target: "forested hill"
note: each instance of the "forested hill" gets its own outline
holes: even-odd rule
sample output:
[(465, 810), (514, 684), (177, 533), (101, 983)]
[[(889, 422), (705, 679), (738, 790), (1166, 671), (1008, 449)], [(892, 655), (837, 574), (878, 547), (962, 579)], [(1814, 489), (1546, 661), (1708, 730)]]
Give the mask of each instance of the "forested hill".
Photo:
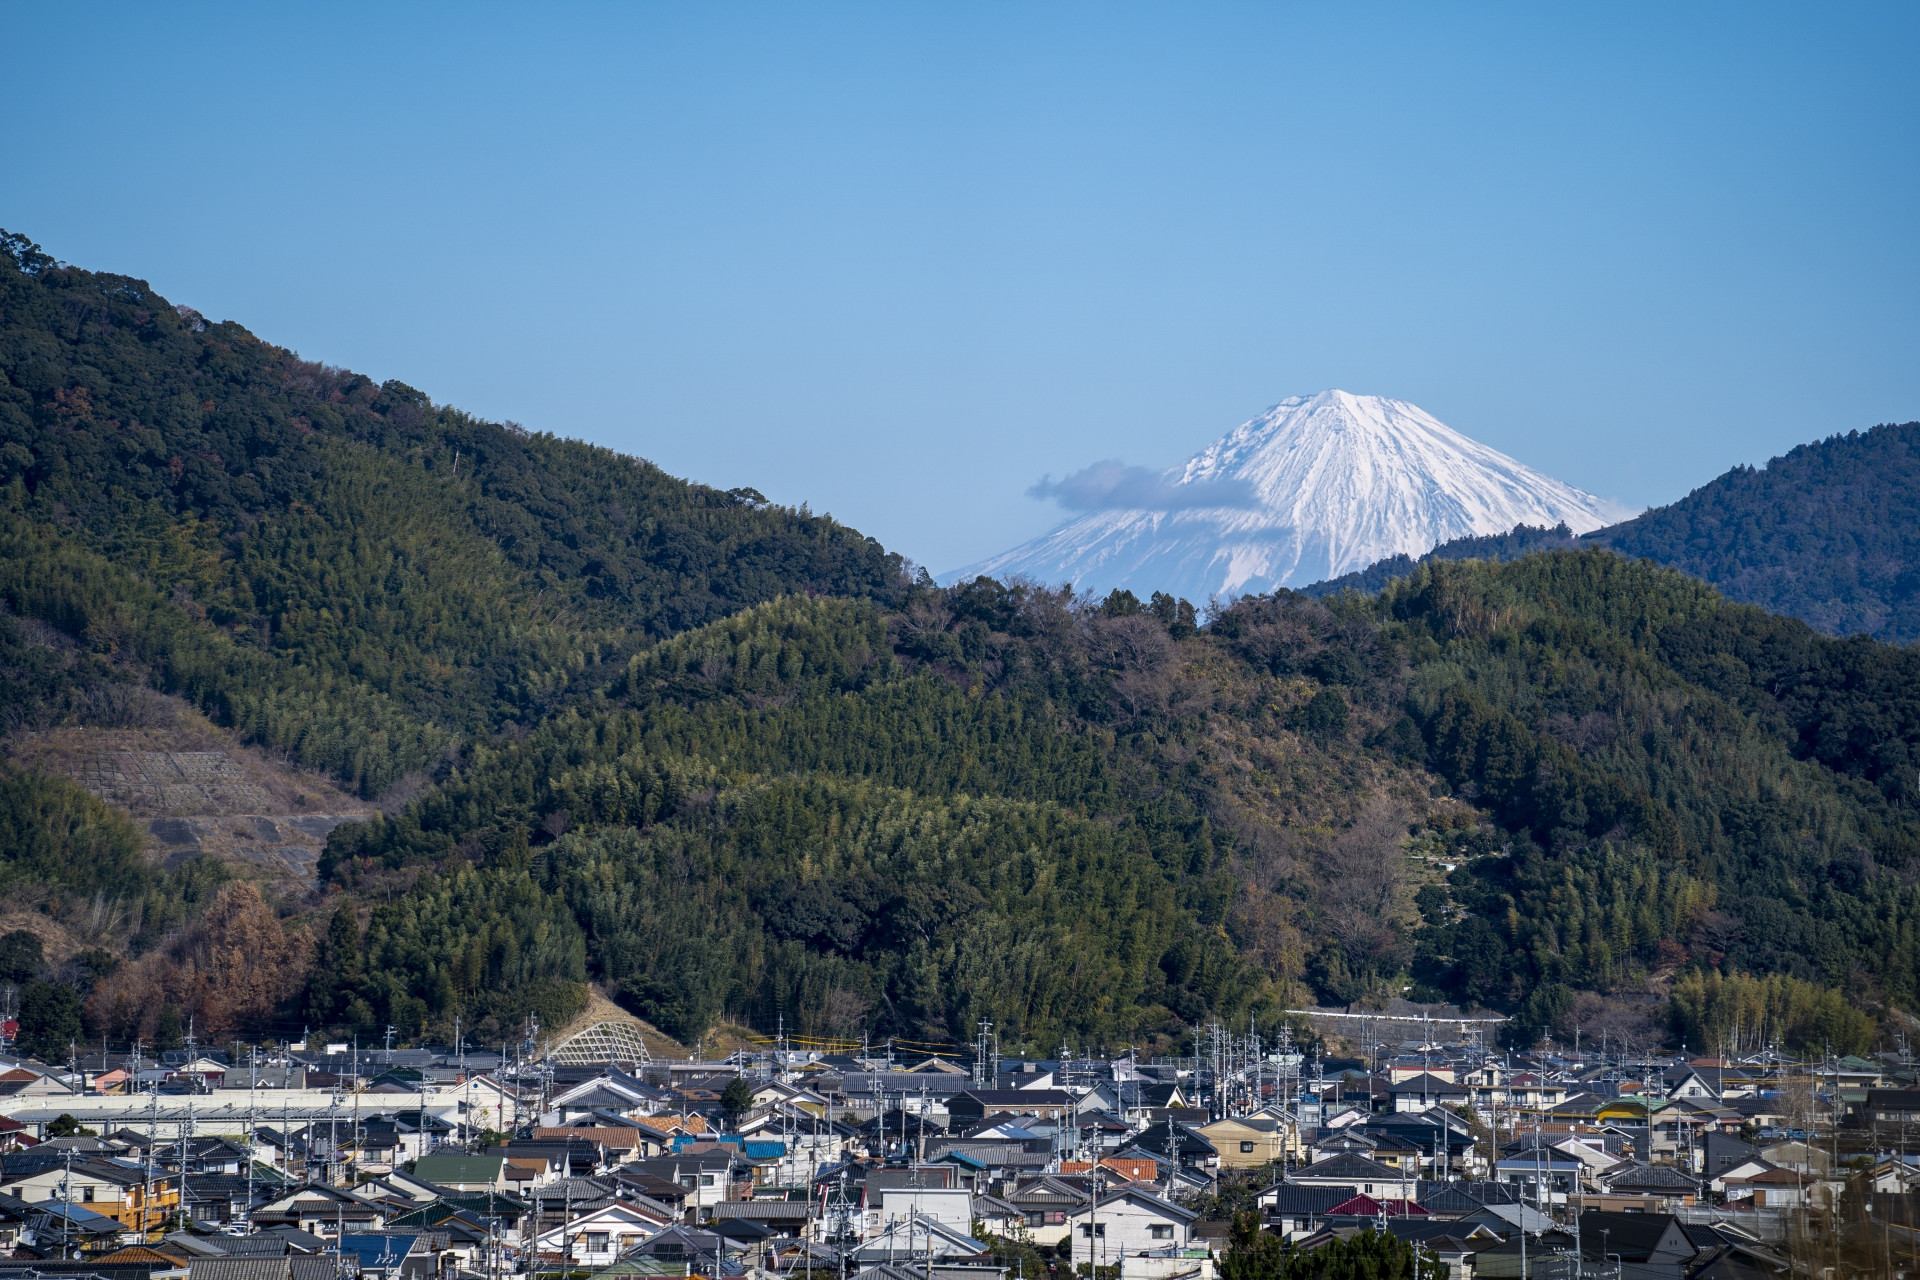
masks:
[(156, 680), (262, 743), (339, 774), (369, 796), (432, 762), (463, 736), (535, 722), (605, 663), (620, 664), (637, 646), (782, 594), (815, 592), (893, 600), (906, 585), (900, 558), (833, 520), (770, 505), (752, 490), (721, 491), (683, 482), (634, 457), (469, 416), (406, 386), (303, 360), (230, 322), (213, 323), (156, 295), (143, 281), (60, 265), (20, 236), (0, 233), (0, 592), (11, 609), (52, 622), (98, 651), (150, 669)]
[(387, 814), (333, 829), (314, 896), (276, 901), (210, 854), (159, 866), (126, 816), (60, 778), (0, 765), (0, 891), (61, 929), (74, 949), (51, 973), (5, 939), (6, 979), (37, 973), (21, 1035), (42, 1047), (160, 1035), (191, 1020), (208, 1039), (338, 1028), (505, 1038), (531, 1012), (551, 1027), (583, 1006), (590, 982), (682, 1037), (729, 1018), (800, 1031), (965, 1042), (985, 1016), (1011, 1047), (1173, 1045), (1210, 1017), (1272, 1021), (1300, 1002), (1441, 996), (1515, 1012), (1514, 1039), (1582, 1026), (1624, 1039), (1867, 1048), (1879, 1014), (1920, 1006), (1920, 651), (1821, 636), (1801, 623), (1730, 603), (1696, 580), (1606, 551), (1537, 550), (1524, 532), (1481, 552), (1520, 559), (1422, 563), (1375, 592), (1245, 598), (1201, 625), (1187, 601), (1117, 592), (1102, 602), (988, 579), (941, 589), (833, 521), (673, 479), (641, 461), (463, 415), (393, 381), (379, 387), (166, 304), (139, 281), (67, 268), (11, 237), (0, 267), (0, 701), (5, 730), (127, 724), (156, 688), (191, 700), (238, 734), (386, 799)]
[(524, 740), (471, 751), (448, 782), (395, 817), (335, 832), (330, 873), (354, 892), (385, 898), (363, 931), (336, 926), (307, 1012), (317, 1023), (433, 1025), (453, 1014), (501, 1022), (532, 1006), (554, 1013), (591, 977), (661, 1024), (690, 1035), (722, 1015), (820, 1032), (880, 1031), (961, 1042), (980, 1016), (1030, 1045), (1176, 1039), (1205, 1016), (1274, 1018), (1293, 999), (1353, 1000), (1407, 991), (1512, 1010), (1523, 1043), (1547, 1029), (1866, 1047), (1874, 1008), (1914, 1008), (1920, 927), (1920, 654), (1819, 636), (1801, 624), (1734, 605), (1675, 573), (1594, 551), (1422, 567), (1378, 596), (1246, 598), (1199, 631), (1180, 602), (1116, 594), (1101, 604), (991, 582), (913, 591), (903, 610), (834, 601), (777, 602), (636, 656), (621, 680)]
[(1375, 594), (1397, 579), (1410, 575), (1418, 565), (1438, 561), (1484, 560), (1502, 563), (1542, 551), (1574, 548), (1578, 541), (1567, 524), (1551, 528), (1517, 525), (1509, 533), (1462, 537), (1441, 544), (1417, 559), (1402, 553), (1376, 562), (1367, 568), (1308, 586), (1301, 593), (1316, 599), (1347, 591)]
[(1920, 421), (1856, 431), (1799, 446), (1761, 469), (1738, 466), (1675, 503), (1582, 539), (1679, 569), (1714, 584), (1729, 598), (1800, 618), (1829, 635), (1865, 634), (1902, 644), (1920, 640)]
[(1542, 550), (1576, 546), (1603, 546), (1686, 572), (1717, 587), (1727, 598), (1802, 619), (1828, 635), (1865, 634), (1897, 644), (1920, 640), (1920, 422), (1880, 426), (1800, 446), (1761, 469), (1738, 466), (1677, 502), (1575, 539), (1569, 530), (1519, 527), (1507, 534), (1456, 539), (1417, 559), (1402, 554), (1305, 590), (1322, 597), (1345, 589), (1372, 593), (1430, 560), (1507, 560)]

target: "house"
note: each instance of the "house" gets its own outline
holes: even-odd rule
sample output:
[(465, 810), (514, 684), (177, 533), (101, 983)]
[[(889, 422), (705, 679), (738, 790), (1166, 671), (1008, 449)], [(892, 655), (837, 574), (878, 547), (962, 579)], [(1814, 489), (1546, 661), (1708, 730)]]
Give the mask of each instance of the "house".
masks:
[(1225, 1118), (1193, 1129), (1207, 1140), (1218, 1155), (1221, 1167), (1235, 1169), (1258, 1167), (1280, 1160), (1285, 1155), (1286, 1127), (1283, 1121), (1265, 1117)]
[(595, 1268), (609, 1265), (619, 1256), (672, 1224), (670, 1214), (630, 1203), (616, 1200), (540, 1232), (534, 1239), (535, 1253), (544, 1265), (555, 1265), (564, 1260), (572, 1265)]
[(1549, 1079), (1537, 1073), (1521, 1072), (1510, 1077), (1506, 1085), (1507, 1104), (1516, 1110), (1540, 1113), (1547, 1112), (1565, 1101), (1570, 1091), (1566, 1082)]
[(1518, 1204), (1519, 1190), (1511, 1185), (1497, 1181), (1422, 1181), (1417, 1188), (1417, 1198), (1437, 1222), (1484, 1218), (1489, 1207), (1495, 1205), (1509, 1206)]
[(1356, 1186), (1339, 1184), (1310, 1186), (1281, 1181), (1260, 1193), (1257, 1200), (1268, 1228), (1287, 1240), (1296, 1240), (1317, 1231), (1333, 1206), (1348, 1202), (1358, 1193)]
[(710, 1218), (713, 1206), (730, 1197), (735, 1159), (729, 1150), (710, 1148), (700, 1152), (687, 1151), (674, 1155), (630, 1163), (622, 1169), (643, 1172), (677, 1185), (683, 1190), (686, 1207), (697, 1210), (701, 1218)]
[(542, 1123), (558, 1126), (572, 1125), (599, 1110), (625, 1116), (641, 1116), (657, 1110), (666, 1098), (663, 1093), (615, 1069), (610, 1070), (561, 1091), (550, 1100)]
[(1222, 1162), (1220, 1152), (1206, 1135), (1190, 1125), (1177, 1123), (1170, 1126), (1164, 1122), (1147, 1128), (1133, 1143), (1133, 1147), (1162, 1161), (1191, 1169), (1217, 1170)]
[(630, 1253), (628, 1257), (649, 1259), (675, 1267), (686, 1267), (687, 1271), (672, 1274), (698, 1274), (712, 1276), (718, 1273), (724, 1249), (722, 1238), (713, 1232), (680, 1225), (668, 1227), (640, 1242)]
[(819, 1206), (804, 1199), (755, 1199), (746, 1201), (724, 1201), (714, 1206), (712, 1220), (716, 1230), (725, 1233), (730, 1222), (741, 1220), (751, 1221), (775, 1235), (805, 1237), (814, 1218), (813, 1213)]
[(151, 1180), (151, 1200), (146, 1170), (131, 1161), (93, 1157), (68, 1160), (68, 1153), (43, 1147), (6, 1155), (0, 1167), (0, 1192), (38, 1206), (51, 1202), (74, 1205), (108, 1218), (128, 1229), (145, 1230), (163, 1220), (180, 1205), (180, 1176), (160, 1171)]
[(1662, 1075), (1663, 1093), (1668, 1099), (1719, 1100), (1720, 1092), (1710, 1080), (1696, 1065), (1672, 1068)]
[(1692, 1175), (1672, 1166), (1625, 1162), (1599, 1176), (1605, 1199), (1632, 1202), (1599, 1204), (1597, 1208), (1639, 1212), (1672, 1212), (1680, 1207), (1694, 1205), (1699, 1193), (1699, 1182)]
[(1075, 1113), (1077, 1100), (1070, 1092), (1054, 1089), (979, 1089), (960, 1092), (948, 1099), (947, 1110), (955, 1125), (968, 1124), (996, 1116), (1029, 1117), (1056, 1122)]
[(509, 1179), (504, 1176), (505, 1157), (497, 1155), (438, 1155), (421, 1157), (415, 1163), (412, 1176), (425, 1182), (459, 1191), (477, 1192), (491, 1189), (506, 1190), (509, 1182), (519, 1183), (520, 1179)]
[(1718, 1177), (1726, 1170), (1746, 1161), (1757, 1158), (1760, 1153), (1759, 1148), (1730, 1135), (1720, 1132), (1709, 1132), (1704, 1137), (1702, 1148), (1702, 1175), (1710, 1180)]
[(1455, 1065), (1443, 1060), (1423, 1058), (1403, 1058), (1391, 1061), (1387, 1066), (1386, 1073), (1389, 1084), (1415, 1079), (1422, 1075), (1430, 1075), (1458, 1084)]
[(1397, 1113), (1424, 1112), (1438, 1106), (1453, 1106), (1468, 1101), (1469, 1093), (1467, 1089), (1435, 1074), (1423, 1072), (1389, 1083), (1386, 1088), (1392, 1110)]
[(1579, 1091), (1572, 1094), (1550, 1110), (1548, 1114), (1555, 1122), (1568, 1123), (1597, 1123), (1601, 1108), (1607, 1100), (1587, 1091)]
[(1849, 1053), (1820, 1071), (1820, 1075), (1827, 1078), (1834, 1088), (1845, 1091), (1871, 1090), (1885, 1084), (1885, 1075), (1879, 1064)]
[(1709, 1191), (1729, 1199), (1742, 1199), (1746, 1197), (1746, 1180), (1778, 1167), (1755, 1154), (1726, 1167), (1708, 1178), (1706, 1184)]
[(307, 1183), (285, 1190), (254, 1210), (251, 1220), (256, 1229), (286, 1226), (331, 1239), (347, 1233), (368, 1233), (384, 1228), (389, 1210), (378, 1201), (342, 1188), (320, 1183)]
[(1096, 1267), (1120, 1265), (1139, 1274), (1142, 1269), (1125, 1267), (1118, 1260), (1140, 1258), (1158, 1251), (1180, 1252), (1189, 1246), (1192, 1229), (1199, 1215), (1188, 1209), (1132, 1186), (1111, 1192), (1069, 1214), (1068, 1252), (1071, 1263), (1087, 1262)]
[(1605, 1101), (1597, 1107), (1593, 1119), (1599, 1125), (1620, 1125), (1637, 1127), (1647, 1124), (1652, 1108), (1648, 1101), (1634, 1095), (1621, 1095)]
[(1037, 1245), (1060, 1245), (1069, 1231), (1069, 1220), (1073, 1211), (1089, 1201), (1091, 1197), (1084, 1181), (1045, 1174), (1039, 1178), (1025, 1179), (1003, 1198), (1024, 1214), (1025, 1220), (1021, 1238)]
[(905, 1221), (916, 1218), (930, 1219), (963, 1234), (972, 1229), (972, 1194), (964, 1188), (901, 1187), (879, 1190), (877, 1209), (870, 1197), (870, 1214), (877, 1225)]
[(1564, 1204), (1569, 1196), (1582, 1190), (1586, 1160), (1544, 1144), (1537, 1147), (1504, 1156), (1495, 1165), (1495, 1179), (1525, 1187), (1529, 1196), (1539, 1203), (1543, 1196), (1548, 1203)]
[(1129, 1080), (1117, 1086), (1118, 1101), (1126, 1119), (1137, 1123), (1151, 1111), (1166, 1109), (1190, 1109), (1195, 1099), (1176, 1081)]
[(1358, 1194), (1331, 1207), (1326, 1215), (1333, 1218), (1347, 1217), (1377, 1219), (1396, 1217), (1428, 1217), (1432, 1212), (1415, 1200), (1392, 1198), (1377, 1198), (1364, 1194)]
[[(341, 1256), (354, 1266), (363, 1280), (429, 1280), (438, 1273), (437, 1259), (432, 1256), (430, 1237), (423, 1233), (379, 1233), (347, 1233), (339, 1242)], [(242, 1271), (211, 1274), (206, 1280), (268, 1280)], [(221, 1262), (247, 1262), (255, 1259), (222, 1259)], [(189, 1280), (201, 1280), (196, 1275), (190, 1274)], [(291, 1260), (279, 1259), (290, 1266)], [(196, 1271), (202, 1264), (195, 1262)]]
[(1778, 1166), (1810, 1175), (1825, 1175), (1830, 1168), (1831, 1158), (1829, 1151), (1809, 1142), (1797, 1140), (1790, 1140), (1763, 1146), (1760, 1151), (1761, 1157)]
[(959, 1261), (981, 1259), (990, 1253), (987, 1245), (969, 1235), (930, 1218), (917, 1215), (888, 1225), (877, 1235), (871, 1236), (848, 1252), (849, 1260), (857, 1264)]
[(952, 1163), (967, 1171), (982, 1185), (996, 1185), (1044, 1170), (1051, 1163), (1050, 1144), (1042, 1140), (1009, 1140), (929, 1139), (926, 1150), (931, 1161), (938, 1163)]
[(53, 1097), (58, 1098), (72, 1096), (77, 1091), (48, 1073), (38, 1072), (25, 1067), (15, 1067), (0, 1073), (0, 1097), (10, 1101), (31, 1098)]
[[(1546, 1280), (1550, 1274), (1556, 1277), (1563, 1273), (1557, 1268), (1549, 1274), (1549, 1262), (1557, 1262), (1569, 1277), (1573, 1272), (1573, 1239), (1570, 1233), (1556, 1227), (1552, 1221), (1528, 1210), (1529, 1227), (1523, 1235), (1519, 1229), (1511, 1230), (1502, 1242), (1479, 1249), (1473, 1256), (1472, 1274), (1480, 1280), (1511, 1280), (1524, 1275), (1532, 1280)], [(1605, 1280), (1629, 1280), (1627, 1274), (1617, 1278), (1608, 1271)]]
[(1116, 1156), (1103, 1157), (1096, 1165), (1089, 1161), (1060, 1161), (1060, 1172), (1064, 1175), (1089, 1175), (1098, 1167), (1108, 1186), (1114, 1186), (1122, 1182), (1155, 1182), (1160, 1178), (1162, 1162), (1155, 1158), (1144, 1156)]
[(1401, 1171), (1357, 1154), (1343, 1153), (1325, 1157), (1290, 1173), (1286, 1182), (1301, 1186), (1344, 1186), (1365, 1195), (1403, 1199), (1413, 1199), (1418, 1176), (1412, 1171)]
[(1025, 1226), (1025, 1212), (1010, 1202), (991, 1195), (974, 1195), (973, 1200), (973, 1217), (988, 1233), (1010, 1239), (1019, 1238)]
[(522, 1105), (516, 1092), (489, 1073), (470, 1074), (454, 1088), (458, 1098), (458, 1115), (462, 1124), (471, 1131), (507, 1131), (518, 1127), (523, 1120)]
[(579, 1140), (596, 1143), (609, 1153), (609, 1157), (622, 1160), (655, 1157), (669, 1152), (671, 1140), (667, 1135), (638, 1124), (610, 1125), (603, 1124), (588, 1126), (537, 1127), (532, 1131), (534, 1140), (544, 1142)]
[(1403, 1172), (1416, 1172), (1420, 1162), (1420, 1147), (1396, 1133), (1373, 1129), (1369, 1126), (1355, 1126), (1344, 1130), (1336, 1130), (1315, 1141), (1312, 1147), (1312, 1159), (1317, 1160), (1338, 1154), (1356, 1154)]
[(826, 1098), (807, 1088), (778, 1081), (771, 1081), (754, 1089), (753, 1104), (756, 1108), (783, 1104), (816, 1119), (827, 1117), (830, 1104)]
[(14, 1241), (37, 1251), (59, 1252), (75, 1247), (84, 1255), (99, 1255), (129, 1243), (136, 1233), (127, 1231), (120, 1222), (80, 1205), (57, 1200), (30, 1204), (14, 1196), (0, 1194), (0, 1237), (11, 1236)]
[(1822, 1180), (1799, 1171), (1771, 1166), (1749, 1172), (1744, 1165), (1720, 1178), (1729, 1202), (1747, 1200), (1756, 1208), (1796, 1208), (1825, 1203), (1829, 1197), (1827, 1186)]
[[(1456, 1233), (1450, 1230), (1442, 1230), (1436, 1234), (1419, 1236), (1415, 1242), (1419, 1248), (1435, 1255), (1446, 1269), (1448, 1280), (1473, 1280), (1476, 1270), (1475, 1257), (1480, 1250), (1499, 1243), (1499, 1237), (1484, 1227), (1479, 1227), (1468, 1233)], [(1407, 1219), (1388, 1222), (1390, 1234), (1401, 1234), (1394, 1229)]]
[(1860, 1118), (1867, 1125), (1881, 1124), (1894, 1125), (1920, 1124), (1920, 1089), (1872, 1088), (1867, 1090), (1863, 1104), (1856, 1110)]
[(1621, 1280), (1684, 1280), (1687, 1266), (1698, 1252), (1678, 1218), (1668, 1214), (1608, 1212), (1595, 1210), (1581, 1213), (1578, 1222), (1581, 1260), (1597, 1266), (1618, 1261)]
[(256, 1176), (251, 1183), (245, 1175), (235, 1173), (189, 1174), (182, 1175), (181, 1207), (187, 1219), (197, 1222), (226, 1224), (244, 1221), (253, 1204), (268, 1198), (285, 1183), (281, 1178)]

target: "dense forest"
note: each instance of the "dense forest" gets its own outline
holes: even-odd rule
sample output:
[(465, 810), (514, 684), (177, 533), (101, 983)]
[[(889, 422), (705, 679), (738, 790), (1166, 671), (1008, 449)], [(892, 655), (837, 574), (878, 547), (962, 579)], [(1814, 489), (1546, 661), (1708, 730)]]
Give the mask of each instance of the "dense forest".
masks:
[(965, 1041), (983, 1016), (1015, 1047), (1175, 1042), (1208, 1018), (1276, 1020), (1296, 1002), (1438, 997), (1511, 1011), (1516, 1043), (1581, 1027), (1643, 1042), (1868, 1046), (1885, 1015), (1920, 1003), (1920, 655), (1741, 606), (1685, 575), (1527, 529), (1344, 591), (1247, 598), (1206, 617), (1166, 595), (1091, 598), (984, 579), (946, 589), (832, 520), (675, 480), (642, 462), (434, 406), (420, 393), (329, 369), (163, 302), (140, 282), (63, 267), (15, 236), (0, 264), (0, 676), (4, 729), (145, 724), (161, 694), (185, 699), (237, 734), (383, 801), (379, 816), (334, 830), (311, 897), (269, 901), (241, 870), (204, 855), (162, 870), (124, 817), (63, 779), (0, 766), (0, 879), (11, 897), (93, 940), (86, 960), (15, 966), (37, 1000), (39, 1041), (165, 1035), (184, 1013), (212, 1036), (299, 1026), (502, 1037), (530, 1013), (551, 1027), (583, 1006), (591, 982), (674, 1035), (693, 1038), (724, 1018), (814, 1032)]
[(1582, 539), (1682, 570), (1715, 585), (1731, 599), (1802, 619), (1829, 635), (1865, 634), (1899, 644), (1920, 641), (1920, 440), (1920, 421), (1846, 433), (1799, 446), (1762, 468), (1736, 467), (1677, 502)]
[(531, 723), (640, 645), (789, 591), (894, 598), (907, 581), (901, 560), (833, 520), (773, 506), (751, 490), (720, 491), (682, 482), (639, 460), (434, 406), (420, 392), (315, 363), (160, 298), (139, 280), (63, 267), (19, 236), (0, 236), (0, 590), (18, 612), (49, 621), (102, 655), (125, 657), (252, 739), (347, 778), (369, 796), (435, 761), (461, 736)]
[(1517, 527), (1508, 534), (1452, 539), (1418, 559), (1402, 554), (1305, 590), (1318, 598), (1344, 590), (1374, 593), (1421, 564), (1439, 560), (1508, 560), (1545, 550), (1598, 546), (1680, 570), (1712, 584), (1729, 599), (1801, 619), (1829, 636), (1864, 634), (1896, 644), (1920, 641), (1920, 463), (1920, 422), (1875, 427), (1800, 446), (1762, 468), (1736, 467), (1679, 501), (1576, 539), (1569, 528)]
[[(1624, 1016), (1606, 1001), (1713, 974), (1671, 1011), (1699, 1034), (1862, 1043), (1870, 1025), (1833, 990), (1872, 1006), (1912, 1007), (1916, 992), (1920, 657), (1732, 605), (1683, 576), (1594, 551), (1424, 567), (1376, 597), (1245, 599), (1197, 630), (1176, 601), (1088, 601), (989, 582), (911, 592), (904, 609), (845, 601), (777, 602), (637, 655), (621, 680), (521, 741), (470, 752), (442, 787), (396, 816), (337, 833), (330, 872), (348, 888), (376, 893), (418, 875), (375, 914), (366, 936), (366, 1011), (431, 1018), (594, 976), (667, 1028), (693, 1033), (722, 1014), (842, 1032), (861, 1026), (956, 1038), (980, 1015), (1041, 1044), (1063, 1035), (1114, 1044), (1308, 997), (1349, 1002), (1402, 989), (1517, 1011), (1534, 1031)], [(517, 912), (549, 930), (540, 964), (499, 944), (527, 927), (444, 923), (509, 920)], [(1775, 975), (1772, 995), (1743, 988), (1746, 974)], [(1771, 1014), (1727, 1021), (1757, 1002)]]
[(1419, 565), (1436, 561), (1488, 560), (1502, 563), (1542, 551), (1574, 548), (1580, 543), (1565, 523), (1553, 528), (1518, 525), (1505, 534), (1465, 536), (1442, 543), (1417, 559), (1403, 553), (1376, 562), (1367, 568), (1304, 587), (1301, 594), (1320, 599), (1347, 590), (1373, 595), (1397, 579), (1410, 576)]

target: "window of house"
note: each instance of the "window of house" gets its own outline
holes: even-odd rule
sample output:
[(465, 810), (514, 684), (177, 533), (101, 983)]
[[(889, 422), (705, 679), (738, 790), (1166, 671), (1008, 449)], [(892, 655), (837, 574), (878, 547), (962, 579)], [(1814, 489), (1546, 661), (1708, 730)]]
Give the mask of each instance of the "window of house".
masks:
[(96, 1188), (92, 1186), (86, 1186), (82, 1188), (82, 1198), (83, 1202), (91, 1203), (95, 1200)]
[(706, 1187), (714, 1187), (717, 1183), (717, 1175), (711, 1174), (701, 1174), (701, 1186)]
[(1025, 1215), (1028, 1226), (1039, 1226), (1044, 1225), (1046, 1217), (1045, 1211), (1032, 1211)]
[(1150, 1230), (1151, 1239), (1161, 1240), (1172, 1239), (1173, 1229), (1171, 1225), (1151, 1225)]
[(1080, 1233), (1083, 1238), (1104, 1238), (1106, 1223), (1081, 1223), (1080, 1228)]
[(1255, 1149), (1255, 1143), (1251, 1141), (1243, 1141), (1239, 1144), (1241, 1153), (1252, 1154)]
[(588, 1252), (593, 1253), (603, 1253), (607, 1251), (610, 1235), (606, 1232), (588, 1232), (586, 1236)]

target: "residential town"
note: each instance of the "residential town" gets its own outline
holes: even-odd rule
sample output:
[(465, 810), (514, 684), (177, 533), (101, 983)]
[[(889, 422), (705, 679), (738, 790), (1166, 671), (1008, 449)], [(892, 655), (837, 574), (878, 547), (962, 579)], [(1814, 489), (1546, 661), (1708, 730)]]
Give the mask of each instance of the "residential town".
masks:
[(1486, 1047), (1486, 1025), (1412, 1009), (1376, 1014), (1307, 1009), (1278, 1033), (1204, 1027), (1186, 1056), (1001, 1056), (988, 1025), (965, 1047), (803, 1042), (780, 1035), (717, 1060), (656, 1061), (631, 1024), (601, 1020), (523, 1052), (315, 1044), (79, 1053), (62, 1063), (7, 1057), (0, 1089), (0, 1276), (99, 1276), (109, 1280), (489, 1280), (514, 1274), (606, 1280), (643, 1276), (981, 1280), (1076, 1275), (1103, 1280), (1212, 1280), (1237, 1231), (1256, 1227), (1303, 1251), (1371, 1229), (1414, 1244), (1458, 1280), (1542, 1275), (1728, 1280), (1793, 1272), (1796, 1243), (1867, 1225), (1912, 1247), (1920, 1087), (1905, 1055), (1801, 1061), (1765, 1052), (1734, 1058), (1645, 1055), (1549, 1044), (1521, 1054)]

